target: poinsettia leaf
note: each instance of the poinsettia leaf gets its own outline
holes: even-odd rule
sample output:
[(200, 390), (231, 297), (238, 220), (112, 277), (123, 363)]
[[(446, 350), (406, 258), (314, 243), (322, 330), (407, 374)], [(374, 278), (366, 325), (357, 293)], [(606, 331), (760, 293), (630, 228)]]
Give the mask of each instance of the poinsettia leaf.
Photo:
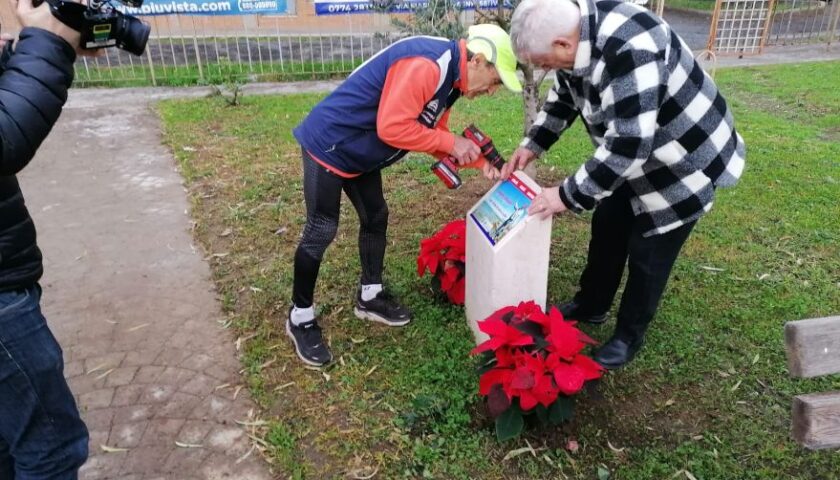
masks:
[(432, 274), (436, 274), (438, 269), (439, 260), (439, 256), (435, 255), (427, 257), (427, 267), (430, 273)]
[(584, 373), (582, 369), (575, 365), (571, 365), (564, 362), (561, 362), (553, 371), (555, 382), (560, 392), (566, 395), (572, 395), (580, 391), (584, 383)]
[(552, 404), (558, 398), (559, 390), (556, 386), (552, 375), (542, 375), (537, 379), (537, 383), (533, 390), (535, 396), (541, 405), (546, 406), (546, 407)]
[(486, 351), (491, 350), (495, 350), (500, 347), (504, 343), (503, 339), (497, 338), (491, 338), (471, 350), (470, 354), (477, 354)]
[(538, 403), (536, 397), (528, 390), (524, 390), (520, 392), (520, 406), (523, 411), (527, 412), (533, 409)]
[(579, 331), (575, 328), (571, 326), (566, 322), (556, 322), (552, 324), (551, 332), (547, 339), (551, 346), (551, 350), (557, 353), (561, 357), (567, 360), (572, 360), (574, 356), (586, 345), (579, 340)]
[(524, 425), (524, 421), (521, 410), (519, 408), (516, 404), (512, 404), (510, 407), (497, 417), (495, 423), (497, 439), (502, 442), (515, 438), (522, 432)]
[(564, 321), (564, 317), (562, 313), (556, 306), (551, 306), (551, 307), (548, 314), (549, 318), (553, 321)]
[(490, 318), (489, 319), (478, 322), (479, 330), (487, 334), (492, 337), (497, 336), (503, 336), (509, 327), (502, 321), (498, 319)]
[(508, 386), (511, 382), (512, 374), (513, 374), (512, 370), (505, 368), (495, 368), (483, 373), (479, 379), (479, 395), (487, 395), (494, 385), (500, 385), (504, 387)]
[(603, 367), (592, 359), (584, 355), (577, 355), (573, 361), (573, 365), (574, 365), (581, 369), (585, 381), (597, 379), (601, 377), (604, 371)]
[(502, 321), (505, 323), (507, 323), (505, 316), (511, 312), (514, 307), (504, 307), (494, 312), (484, 320), (479, 323), (495, 320)]
[(572, 397), (560, 395), (557, 399), (551, 406), (549, 409), (549, 419), (552, 424), (557, 425), (572, 418), (574, 413), (574, 398)]
[(457, 279), (458, 273), (457, 269), (451, 268), (443, 270), (443, 274), (438, 276), (441, 282), (441, 289), (447, 293), (452, 287)]
[(548, 408), (538, 403), (534, 410), (537, 418), (541, 425), (545, 425), (549, 424), (549, 412)]
[(531, 389), (535, 384), (535, 380), (533, 372), (528, 369), (523, 367), (518, 367), (514, 371), (511, 387), (518, 389)]
[(494, 352), (490, 351), (484, 351), (479, 354), (476, 364), (476, 369), (478, 374), (481, 375), (494, 368), (497, 364), (496, 358)]
[(583, 332), (579, 330), (579, 335), (578, 336), (580, 341), (587, 344), (594, 345), (598, 345), (598, 343), (600, 343), (593, 339)]
[(549, 344), (543, 335), (542, 327), (539, 323), (529, 320), (524, 320), (526, 321), (514, 322), (511, 324), (514, 328), (531, 337), (533, 342), (540, 348), (545, 348)]
[(508, 398), (500, 384), (496, 384), (491, 388), (487, 398), (487, 402), (488, 412), (493, 419), (503, 414), (511, 405), (510, 399)]
[(455, 284), (447, 291), (447, 295), (451, 303), (457, 305), (463, 305), (465, 300), (465, 280), (462, 276), (462, 278), (455, 282)]

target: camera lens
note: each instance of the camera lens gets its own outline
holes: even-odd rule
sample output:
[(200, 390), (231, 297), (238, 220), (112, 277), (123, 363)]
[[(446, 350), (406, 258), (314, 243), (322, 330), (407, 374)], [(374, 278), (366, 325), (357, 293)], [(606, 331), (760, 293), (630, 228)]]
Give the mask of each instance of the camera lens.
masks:
[(150, 33), (150, 26), (134, 17), (127, 15), (122, 15), (117, 24), (117, 29), (115, 37), (117, 41), (117, 47), (127, 51), (138, 56), (142, 55), (145, 50)]

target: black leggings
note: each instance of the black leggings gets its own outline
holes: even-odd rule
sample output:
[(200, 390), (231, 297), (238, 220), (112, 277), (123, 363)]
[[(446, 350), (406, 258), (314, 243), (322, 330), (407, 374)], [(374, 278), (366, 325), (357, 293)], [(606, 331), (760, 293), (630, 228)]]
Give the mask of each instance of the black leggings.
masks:
[(348, 179), (337, 176), (316, 162), (307, 152), (303, 149), (303, 181), (307, 218), (302, 237), (295, 254), (293, 298), (294, 305), (300, 308), (310, 307), (313, 302), (314, 290), (323, 254), (335, 237), (338, 227), (342, 189), (346, 193), (357, 211), (360, 220), (359, 241), (359, 251), (362, 271), (361, 284), (381, 284), (388, 218), (388, 208), (383, 196), (381, 174), (379, 170)]

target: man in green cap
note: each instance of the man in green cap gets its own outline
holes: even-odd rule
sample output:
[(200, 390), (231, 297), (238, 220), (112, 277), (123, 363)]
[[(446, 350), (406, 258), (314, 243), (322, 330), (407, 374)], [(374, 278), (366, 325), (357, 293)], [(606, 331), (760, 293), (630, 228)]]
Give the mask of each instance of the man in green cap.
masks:
[[(303, 362), (320, 367), (333, 359), (317, 321), (313, 300), (315, 284), (323, 254), (334, 238), (338, 227), (341, 193), (346, 192), (360, 218), (359, 247), (362, 271), (354, 309), (357, 317), (393, 326), (403, 326), (411, 321), (411, 313), (383, 288), (382, 274), (389, 212), (382, 191), (381, 170), (397, 161), (409, 152), (424, 152), (437, 157), (452, 156), (462, 165), (473, 163), (480, 155), (480, 149), (469, 140), (449, 131), (447, 124), (450, 108), (461, 95), (470, 99), (483, 95), (492, 95), (502, 85), (515, 92), (522, 91), (516, 72), (516, 59), (507, 33), (496, 25), (478, 25), (468, 28), (468, 39), (454, 40), (423, 36), (411, 37), (396, 42), (374, 56), (358, 68), (330, 95), (318, 104), (294, 131), (302, 152), (304, 196), (307, 210), (307, 221), (295, 256), (293, 303), (285, 320), (285, 328)], [(498, 173), (488, 165), (483, 173), (492, 178)]]

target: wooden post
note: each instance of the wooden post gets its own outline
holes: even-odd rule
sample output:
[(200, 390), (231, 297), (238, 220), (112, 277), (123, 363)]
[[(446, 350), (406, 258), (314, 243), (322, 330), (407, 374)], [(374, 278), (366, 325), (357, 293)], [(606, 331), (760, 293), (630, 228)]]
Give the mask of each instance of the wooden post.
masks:
[(793, 377), (807, 378), (840, 372), (840, 316), (820, 318), (788, 322), (785, 326), (785, 337), (789, 371)]
[(809, 449), (840, 448), (840, 392), (832, 392), (824, 393), (801, 395), (794, 398), (792, 413), (792, 430), (794, 439)]
[[(840, 316), (829, 317), (788, 322), (785, 326), (785, 341), (789, 372), (794, 377), (807, 378), (840, 372)], [(840, 391), (796, 396), (792, 408), (792, 437), (805, 447), (811, 449), (836, 448), (840, 447)]]

